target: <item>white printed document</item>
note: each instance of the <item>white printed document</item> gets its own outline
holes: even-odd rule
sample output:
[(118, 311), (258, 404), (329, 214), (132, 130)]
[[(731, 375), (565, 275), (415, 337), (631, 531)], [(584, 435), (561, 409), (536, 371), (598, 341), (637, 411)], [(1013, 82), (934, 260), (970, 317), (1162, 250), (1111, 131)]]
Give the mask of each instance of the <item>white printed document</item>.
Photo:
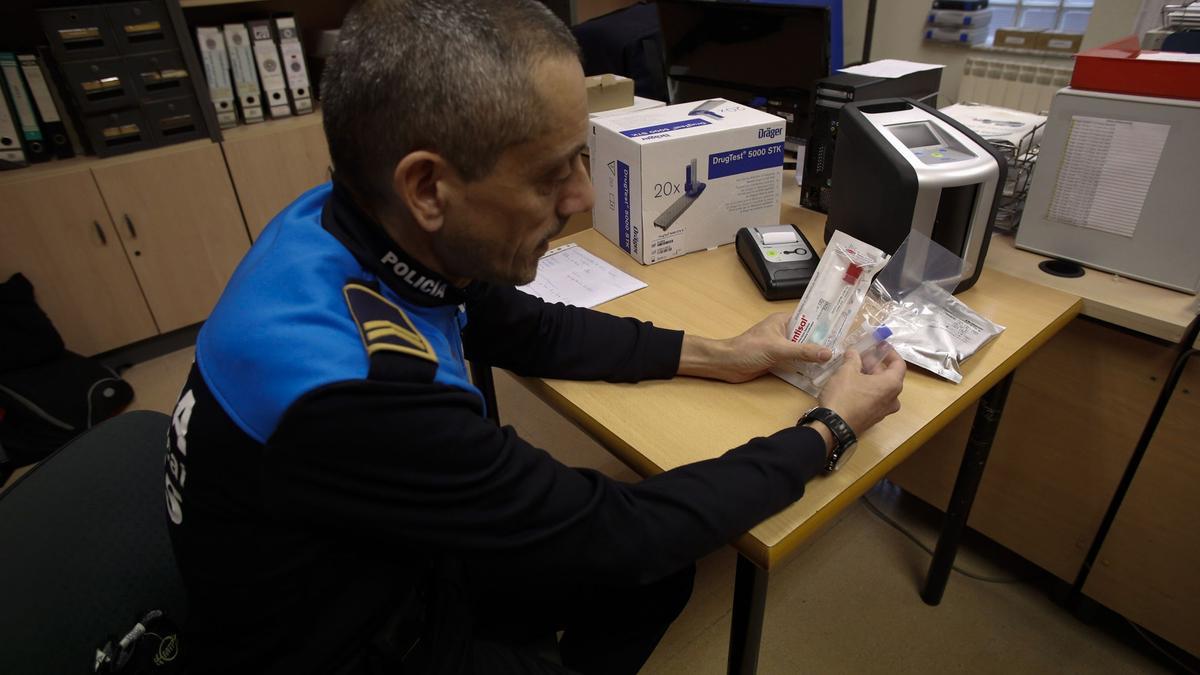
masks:
[(646, 287), (645, 283), (627, 274), (575, 244), (571, 243), (550, 250), (539, 259), (537, 277), (533, 282), (518, 289), (552, 303), (557, 302), (575, 306), (589, 308)]
[(1126, 237), (1133, 237), (1170, 131), (1169, 125), (1075, 115), (1072, 119), (1070, 133), (1047, 215), (1048, 220), (1098, 230)]
[(842, 72), (872, 77), (878, 77), (892, 79), (901, 77), (913, 73), (928, 70), (944, 68), (944, 64), (932, 64), (893, 59), (883, 59), (842, 69), (838, 72)]

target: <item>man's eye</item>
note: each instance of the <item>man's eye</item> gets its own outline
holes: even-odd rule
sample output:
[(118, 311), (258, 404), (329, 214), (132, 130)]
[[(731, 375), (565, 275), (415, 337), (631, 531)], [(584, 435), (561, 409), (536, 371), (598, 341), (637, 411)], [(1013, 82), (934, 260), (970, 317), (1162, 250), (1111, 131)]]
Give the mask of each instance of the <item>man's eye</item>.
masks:
[(570, 179), (572, 172), (569, 171), (564, 173), (553, 174), (542, 181), (539, 187), (541, 192), (545, 194), (551, 193)]

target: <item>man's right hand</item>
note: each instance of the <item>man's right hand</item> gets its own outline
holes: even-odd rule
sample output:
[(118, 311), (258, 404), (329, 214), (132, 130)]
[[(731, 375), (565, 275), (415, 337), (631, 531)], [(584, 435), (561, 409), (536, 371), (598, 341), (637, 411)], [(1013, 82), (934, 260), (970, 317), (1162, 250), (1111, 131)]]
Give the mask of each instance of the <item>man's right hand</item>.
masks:
[(862, 361), (857, 351), (849, 350), (844, 354), (844, 362), (826, 384), (819, 399), (819, 405), (831, 409), (840, 416), (858, 437), (885, 417), (900, 410), (899, 396), (901, 392), (906, 371), (906, 365), (902, 357), (889, 347), (888, 353), (870, 374), (862, 374)]

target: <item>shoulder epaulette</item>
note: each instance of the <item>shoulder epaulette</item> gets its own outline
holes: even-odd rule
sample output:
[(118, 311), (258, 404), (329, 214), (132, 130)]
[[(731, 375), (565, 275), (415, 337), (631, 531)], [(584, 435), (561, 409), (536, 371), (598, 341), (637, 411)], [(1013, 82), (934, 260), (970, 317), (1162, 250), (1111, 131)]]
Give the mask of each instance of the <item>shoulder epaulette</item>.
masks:
[(438, 363), (438, 357), (433, 347), (401, 307), (384, 297), (377, 291), (361, 283), (352, 282), (343, 286), (343, 293), (352, 317), (359, 330), (360, 336), (371, 362), (371, 376), (373, 380), (380, 373), (377, 363), (394, 361), (387, 356), (398, 354), (416, 358), (426, 362), (432, 367), (429, 371), (431, 379)]

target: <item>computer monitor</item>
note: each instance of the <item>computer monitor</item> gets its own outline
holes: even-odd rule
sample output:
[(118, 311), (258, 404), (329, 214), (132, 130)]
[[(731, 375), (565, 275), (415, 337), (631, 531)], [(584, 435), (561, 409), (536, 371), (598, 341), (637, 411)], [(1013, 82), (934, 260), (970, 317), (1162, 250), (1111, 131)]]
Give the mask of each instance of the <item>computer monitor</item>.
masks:
[(657, 0), (671, 103), (724, 97), (786, 118), (789, 147), (809, 136), (809, 120), (815, 81), (842, 67), (842, 0), (761, 0), (754, 2), (699, 0)]

